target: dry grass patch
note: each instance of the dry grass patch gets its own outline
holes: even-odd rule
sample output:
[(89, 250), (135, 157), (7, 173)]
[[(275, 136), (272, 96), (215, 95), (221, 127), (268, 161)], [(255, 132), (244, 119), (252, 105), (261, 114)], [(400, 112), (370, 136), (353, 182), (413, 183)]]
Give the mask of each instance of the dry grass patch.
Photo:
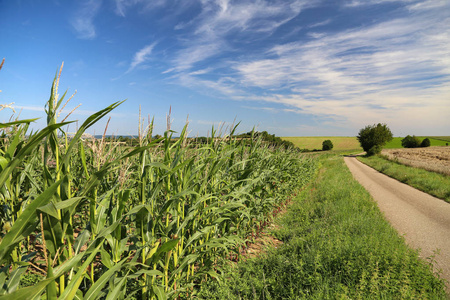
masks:
[(384, 149), (381, 154), (384, 155), (390, 160), (398, 161), (400, 163), (410, 166), (424, 169), (430, 171), (439, 173), (447, 175), (450, 175), (450, 147), (430, 147), (426, 148), (415, 148), (393, 149)]

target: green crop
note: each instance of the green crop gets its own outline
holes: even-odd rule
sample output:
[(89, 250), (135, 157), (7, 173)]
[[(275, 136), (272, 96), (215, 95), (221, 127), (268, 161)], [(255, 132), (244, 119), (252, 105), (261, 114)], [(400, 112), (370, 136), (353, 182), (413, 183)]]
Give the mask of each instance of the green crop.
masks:
[[(222, 279), (217, 262), (218, 257), (239, 258), (242, 249), (294, 191), (308, 182), (317, 167), (316, 161), (291, 151), (271, 148), (255, 137), (245, 141), (232, 138), (237, 126), (233, 127), (228, 135), (218, 137), (214, 127), (208, 143), (200, 145), (190, 145), (185, 126), (176, 140), (172, 136), (174, 132), (169, 128), (160, 139), (152, 139), (153, 120), (145, 130), (140, 122), (138, 147), (130, 147), (108, 139), (85, 139), (85, 131), (122, 103), (117, 102), (87, 118), (74, 135), (70, 136), (62, 129), (68, 122), (59, 122), (58, 118), (66, 94), (58, 96), (59, 74), (53, 81), (50, 98), (46, 104), (47, 126), (41, 130), (31, 133), (28, 126), (35, 120), (20, 120), (0, 124), (0, 225), (1, 231), (0, 254), (0, 297), (7, 299), (33, 299), (41, 297), (49, 299), (161, 299), (194, 296), (198, 285), (212, 278)], [(42, 279), (33, 285), (22, 287), (28, 274), (36, 274)]]

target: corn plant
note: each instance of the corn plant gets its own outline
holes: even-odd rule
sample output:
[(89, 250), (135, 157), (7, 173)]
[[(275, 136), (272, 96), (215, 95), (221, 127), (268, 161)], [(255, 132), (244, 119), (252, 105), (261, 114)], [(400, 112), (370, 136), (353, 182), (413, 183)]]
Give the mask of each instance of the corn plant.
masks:
[[(101, 139), (85, 139), (87, 130), (121, 103), (117, 102), (87, 118), (72, 136), (63, 129), (69, 122), (58, 120), (66, 94), (58, 95), (59, 72), (55, 76), (46, 108), (47, 126), (41, 130), (30, 133), (29, 124), (35, 120), (18, 120), (0, 124), (0, 223), (2, 227), (0, 247), (0, 296), (7, 298), (88, 299), (123, 299), (127, 298), (146, 299), (187, 298), (194, 297), (198, 286), (212, 277), (222, 281), (219, 259), (228, 258), (239, 259), (242, 249), (258, 235), (276, 211), (282, 206), (295, 190), (306, 184), (316, 168), (315, 160), (303, 158), (293, 151), (272, 148), (254, 136), (247, 140), (233, 138), (237, 125), (232, 127), (228, 135), (220, 135), (213, 127), (207, 144), (195, 144), (195, 140), (187, 138), (188, 124), (183, 128), (177, 139), (173, 138), (169, 117), (167, 130), (161, 138), (152, 140), (153, 120), (144, 129), (143, 122), (139, 116), (138, 146), (130, 147), (106, 138), (106, 131)], [(41, 280), (33, 286), (22, 287), (21, 279), (32, 273), (38, 273)]]

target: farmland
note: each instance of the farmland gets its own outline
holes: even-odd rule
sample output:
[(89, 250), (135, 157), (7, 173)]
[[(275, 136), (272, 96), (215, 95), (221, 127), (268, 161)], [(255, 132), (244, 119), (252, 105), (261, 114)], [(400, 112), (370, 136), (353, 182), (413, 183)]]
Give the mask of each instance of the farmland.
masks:
[(331, 140), (333, 144), (333, 150), (362, 150), (358, 141), (355, 137), (283, 137), (283, 139), (292, 142), (296, 146), (302, 149), (314, 150), (315, 149), (322, 150), (322, 144), (324, 140)]
[[(341, 151), (362, 150), (358, 141), (356, 137), (324, 137), (283, 137), (283, 139), (292, 142), (296, 146), (302, 149), (314, 150), (315, 149), (322, 150), (322, 142), (325, 140), (331, 140), (333, 144), (333, 150), (337, 151)], [(450, 137), (446, 136), (440, 137), (428, 137), (430, 140), (432, 146), (446, 146), (447, 143), (449, 143)], [(383, 148), (390, 149), (402, 148), (401, 141), (404, 137), (394, 137), (392, 141), (388, 142)], [(420, 141), (427, 137), (419, 137)]]
[[(252, 134), (248, 139), (234, 139), (236, 126), (227, 134), (219, 137), (213, 129), (210, 139), (199, 143), (187, 138), (187, 125), (173, 138), (170, 122), (164, 136), (153, 138), (153, 121), (144, 124), (140, 115), (138, 137), (133, 146), (106, 138), (107, 127), (102, 138), (82, 139), (87, 130), (122, 103), (118, 101), (88, 117), (74, 134), (69, 136), (63, 129), (71, 121), (59, 120), (66, 94), (58, 96), (59, 74), (53, 82), (50, 98), (46, 104), (47, 126), (41, 130), (31, 132), (29, 124), (36, 119), (20, 120), (0, 124), (0, 295), (12, 299), (44, 298), (49, 299), (179, 299), (202, 297), (209, 286), (231, 276), (227, 267), (232, 262), (241, 262), (246, 250), (267, 228), (280, 211), (287, 210), (286, 227), (273, 234), (288, 246), (280, 247), (284, 253), (303, 253), (305, 249), (312, 249), (302, 257), (292, 257), (295, 268), (304, 266), (296, 275), (296, 289), (269, 291), (275, 298), (308, 295), (361, 297), (371, 295), (374, 289), (381, 290), (383, 296), (423, 295), (432, 297), (443, 293), (442, 284), (383, 220), (366, 194), (352, 183), (340, 157), (329, 153), (319, 157), (305, 156), (292, 149), (275, 148)], [(340, 149), (355, 149), (354, 138), (330, 138)], [(280, 278), (286, 264), (284, 257), (272, 282)], [(304, 190), (293, 209), (287, 207), (299, 190)], [(354, 215), (355, 201), (360, 200), (361, 215)], [(295, 234), (300, 243), (291, 248), (288, 243)], [(319, 175), (309, 194), (307, 186)], [(391, 261), (380, 267), (379, 261)], [(366, 249), (380, 249), (376, 254)], [(370, 269), (366, 268), (366, 261), (371, 262)], [(382, 279), (374, 278), (382, 271)], [(404, 257), (408, 258), (408, 264), (403, 265)], [(326, 167), (318, 170), (322, 161)], [(331, 229), (323, 235), (323, 228)], [(370, 225), (365, 228), (362, 220)], [(334, 263), (339, 257), (342, 263)]]
[[(421, 141), (426, 138), (429, 138), (431, 145), (432, 146), (446, 146), (446, 142), (447, 144), (449, 142), (443, 139), (447, 137), (441, 137), (437, 138), (431, 137), (420, 136), (419, 139)], [(401, 139), (402, 141), (403, 137), (394, 137), (393, 140), (392, 140), (386, 144), (383, 148), (388, 149), (393, 149), (402, 148)]]
[(450, 175), (450, 147), (440, 146), (442, 147), (411, 148), (397, 149), (385, 149), (381, 152), (387, 159), (399, 162), (406, 165), (444, 174)]
[(168, 127), (162, 138), (152, 139), (153, 123), (139, 124), (138, 145), (132, 148), (104, 138), (85, 141), (81, 138), (86, 130), (119, 105), (115, 103), (88, 117), (70, 139), (62, 128), (70, 122), (60, 122), (58, 118), (65, 95), (58, 97), (58, 76), (54, 81), (50, 98), (46, 106), (47, 128), (31, 133), (28, 125), (34, 120), (20, 120), (1, 124), (0, 130), (0, 225), (1, 231), (0, 254), (0, 295), (7, 295), (11, 298), (34, 298), (42, 295), (48, 299), (95, 299), (100, 298), (115, 299), (127, 296), (142, 299), (189, 298), (194, 296), (198, 286), (220, 275), (216, 260), (226, 257), (238, 261), (242, 252), (263, 229), (296, 190), (306, 185), (316, 172), (317, 163), (314, 158), (300, 156), (298, 152), (276, 150), (262, 143), (260, 139), (239, 140), (232, 138), (235, 128), (227, 135), (218, 137), (213, 130), (212, 137), (206, 144), (190, 145), (186, 138), (187, 124), (180, 132), (178, 140), (172, 139), (173, 132)]

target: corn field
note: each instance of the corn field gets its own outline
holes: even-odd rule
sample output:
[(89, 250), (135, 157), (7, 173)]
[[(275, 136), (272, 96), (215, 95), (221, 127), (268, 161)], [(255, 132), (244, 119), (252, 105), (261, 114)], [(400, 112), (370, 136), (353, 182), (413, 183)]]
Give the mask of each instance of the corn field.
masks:
[[(70, 135), (62, 129), (71, 122), (58, 120), (66, 94), (58, 96), (58, 74), (52, 85), (50, 98), (46, 105), (47, 125), (44, 129), (34, 132), (29, 129), (31, 119), (0, 123), (0, 279), (0, 299), (158, 299), (195, 297), (196, 287), (206, 280), (223, 280), (218, 259), (238, 260), (242, 252), (293, 193), (307, 183), (317, 169), (317, 162), (311, 158), (305, 158), (293, 151), (272, 149), (255, 137), (248, 140), (233, 139), (236, 126), (226, 135), (218, 136), (214, 129), (207, 145), (193, 144), (187, 137), (187, 124), (176, 139), (172, 139), (174, 133), (169, 127), (161, 139), (152, 139), (153, 120), (145, 128), (139, 127), (139, 147), (130, 147), (105, 139), (84, 139), (85, 131), (122, 103), (115, 103), (87, 118), (74, 135)], [(41, 280), (29, 286), (24, 286), (22, 278), (35, 274)]]

